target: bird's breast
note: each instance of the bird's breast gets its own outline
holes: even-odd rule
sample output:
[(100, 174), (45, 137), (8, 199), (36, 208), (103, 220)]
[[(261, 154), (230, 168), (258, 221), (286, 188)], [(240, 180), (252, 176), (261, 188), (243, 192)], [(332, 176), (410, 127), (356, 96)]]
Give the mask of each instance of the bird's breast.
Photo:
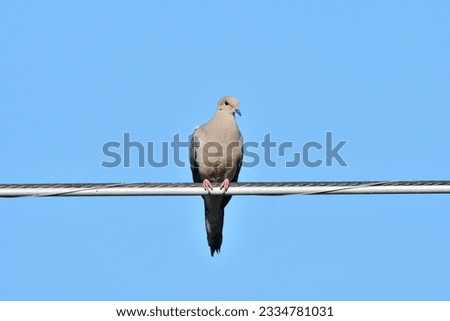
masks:
[(205, 142), (200, 142), (198, 157), (199, 171), (202, 179), (208, 178), (212, 182), (220, 182), (227, 178), (229, 179), (233, 178), (236, 172), (236, 164), (239, 163), (242, 158), (242, 141), (238, 140), (230, 140), (220, 142), (212, 140)]

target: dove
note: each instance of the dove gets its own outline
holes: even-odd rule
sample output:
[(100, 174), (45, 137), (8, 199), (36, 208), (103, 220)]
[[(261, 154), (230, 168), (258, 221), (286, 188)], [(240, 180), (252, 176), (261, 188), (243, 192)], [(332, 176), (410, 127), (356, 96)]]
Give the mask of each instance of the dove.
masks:
[[(216, 112), (208, 122), (196, 128), (191, 136), (190, 143), (190, 165), (194, 182), (202, 183), (203, 187), (209, 193), (202, 196), (204, 203), (206, 234), (211, 256), (215, 253), (219, 253), (222, 245), (222, 233), (224, 221), (224, 211), (225, 207), (229, 202), (232, 196), (226, 194), (231, 182), (237, 182), (242, 163), (243, 155), (243, 139), (235, 118), (235, 114), (241, 115), (238, 98), (231, 96), (225, 96), (218, 101)], [(220, 187), (221, 194), (209, 194), (213, 189), (212, 183), (220, 183)]]

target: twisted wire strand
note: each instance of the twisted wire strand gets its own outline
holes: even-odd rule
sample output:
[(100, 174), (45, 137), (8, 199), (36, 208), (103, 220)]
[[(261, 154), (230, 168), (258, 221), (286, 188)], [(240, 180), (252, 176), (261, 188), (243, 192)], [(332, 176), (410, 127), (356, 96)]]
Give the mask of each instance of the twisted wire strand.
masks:
[[(440, 180), (424, 180), (420, 181), (352, 181), (294, 182), (251, 182), (231, 183), (227, 195), (263, 195), (267, 196), (284, 195), (314, 195), (359, 194), (435, 194), (450, 193), (450, 181)], [(142, 182), (138, 183), (78, 183), (56, 184), (0, 184), (0, 197), (6, 198), (23, 197), (48, 197), (73, 196), (181, 196), (204, 195), (208, 193), (199, 183), (157, 183)], [(218, 184), (213, 184), (213, 190), (208, 192), (215, 195), (223, 194)]]

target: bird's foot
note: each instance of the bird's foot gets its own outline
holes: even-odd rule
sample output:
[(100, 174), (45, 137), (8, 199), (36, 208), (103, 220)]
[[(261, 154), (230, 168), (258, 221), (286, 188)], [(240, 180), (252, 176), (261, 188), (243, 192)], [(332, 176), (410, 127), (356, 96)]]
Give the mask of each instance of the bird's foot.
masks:
[(212, 192), (213, 188), (210, 181), (208, 179), (204, 179), (206, 180), (203, 180), (203, 185), (202, 183), (204, 190), (209, 192), (211, 190)]
[(230, 183), (229, 179), (225, 179), (220, 186), (220, 190), (224, 189), (223, 190), (223, 194), (224, 193), (228, 190)]

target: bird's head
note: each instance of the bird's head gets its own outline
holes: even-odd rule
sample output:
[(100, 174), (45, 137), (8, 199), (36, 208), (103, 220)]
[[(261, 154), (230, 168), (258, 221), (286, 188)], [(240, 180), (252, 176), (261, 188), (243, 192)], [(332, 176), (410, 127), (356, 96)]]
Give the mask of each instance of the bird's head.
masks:
[(239, 109), (239, 99), (235, 97), (231, 96), (225, 96), (220, 99), (218, 103), (218, 110), (221, 110), (229, 113), (233, 115), (237, 112), (241, 117), (241, 113)]

